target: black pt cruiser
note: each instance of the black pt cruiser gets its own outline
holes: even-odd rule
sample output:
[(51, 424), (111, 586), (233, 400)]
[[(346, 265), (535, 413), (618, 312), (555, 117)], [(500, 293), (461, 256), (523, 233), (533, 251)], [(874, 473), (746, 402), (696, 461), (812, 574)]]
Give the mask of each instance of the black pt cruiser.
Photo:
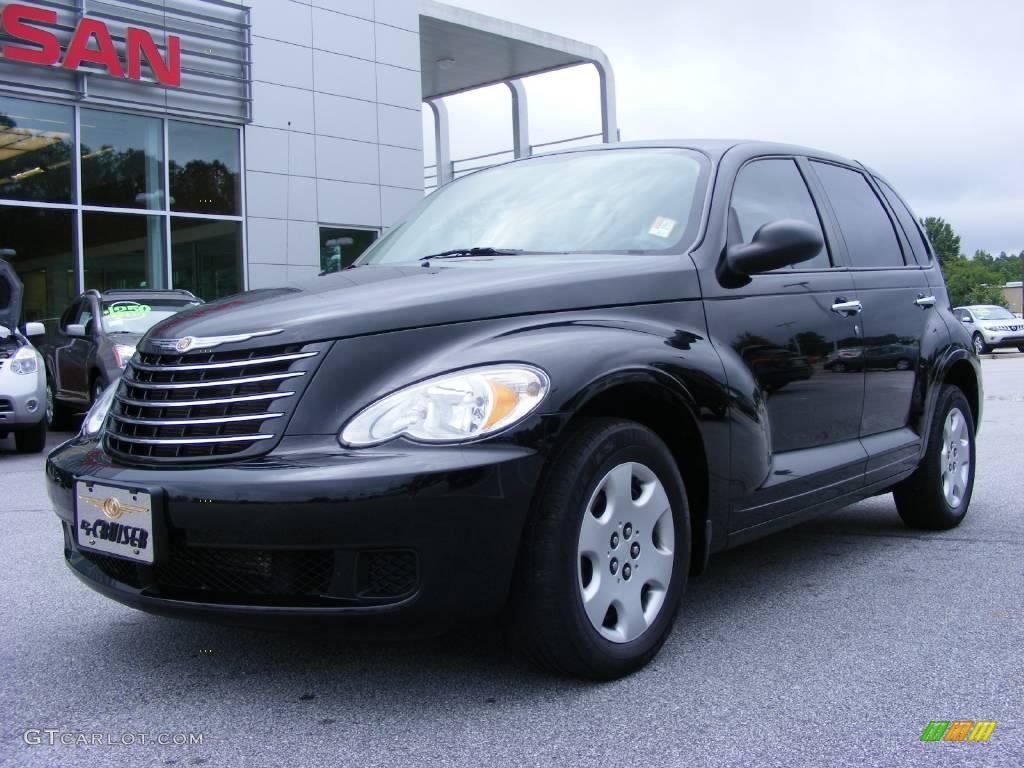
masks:
[[(971, 499), (982, 398), (979, 364), (966, 331), (953, 314), (933, 251), (908, 206), (882, 177), (861, 165), (826, 153), (787, 145), (703, 141), (619, 145), (547, 155), (479, 171), (437, 191), (350, 268), (299, 287), (251, 291), (182, 313), (159, 324), (143, 339), (125, 372), (89, 413), (80, 435), (51, 453), (47, 465), (49, 493), (64, 527), (64, 556), (75, 575), (106, 596), (143, 610), (176, 616), (296, 620), (311, 617), (404, 625), (505, 614), (529, 655), (551, 671), (604, 679), (632, 672), (654, 657), (670, 630), (687, 580), (706, 568), (710, 555), (873, 495), (893, 492), (896, 512), (912, 528), (949, 529), (962, 521)], [(834, 365), (839, 359), (888, 359), (877, 350), (900, 346), (899, 365)]]

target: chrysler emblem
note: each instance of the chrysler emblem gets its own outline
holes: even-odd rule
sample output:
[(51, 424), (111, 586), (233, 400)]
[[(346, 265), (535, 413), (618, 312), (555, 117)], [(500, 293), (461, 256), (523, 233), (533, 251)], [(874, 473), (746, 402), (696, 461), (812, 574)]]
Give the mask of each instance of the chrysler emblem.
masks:
[(117, 520), (125, 514), (141, 512), (145, 512), (145, 507), (125, 504), (118, 499), (111, 497), (103, 498), (81, 495), (80, 500), (100, 509), (107, 518), (111, 520)]
[(218, 345), (244, 342), (254, 338), (274, 335), (282, 332), (282, 329), (267, 330), (233, 335), (202, 337), (187, 336), (177, 339), (151, 339), (150, 343), (159, 350), (167, 352), (174, 351), (181, 354), (197, 349), (207, 350)]

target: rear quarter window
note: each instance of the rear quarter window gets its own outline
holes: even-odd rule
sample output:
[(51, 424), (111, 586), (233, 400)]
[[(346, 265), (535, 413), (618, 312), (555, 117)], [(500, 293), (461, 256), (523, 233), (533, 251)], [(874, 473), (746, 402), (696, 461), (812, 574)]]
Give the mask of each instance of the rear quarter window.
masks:
[(876, 178), (878, 185), (891, 208), (894, 212), (917, 261), (921, 265), (928, 265), (931, 261), (931, 253), (924, 235), (917, 221), (909, 209), (892, 187), (884, 181)]

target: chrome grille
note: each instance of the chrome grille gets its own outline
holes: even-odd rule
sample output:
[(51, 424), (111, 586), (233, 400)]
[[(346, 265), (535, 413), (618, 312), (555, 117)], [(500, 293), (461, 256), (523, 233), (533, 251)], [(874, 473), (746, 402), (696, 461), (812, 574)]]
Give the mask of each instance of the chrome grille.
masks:
[(249, 350), (188, 353), (138, 353), (127, 366), (106, 424), (105, 446), (113, 455), (137, 462), (190, 462), (267, 452), (280, 434), (320, 350), (320, 345), (282, 345)]

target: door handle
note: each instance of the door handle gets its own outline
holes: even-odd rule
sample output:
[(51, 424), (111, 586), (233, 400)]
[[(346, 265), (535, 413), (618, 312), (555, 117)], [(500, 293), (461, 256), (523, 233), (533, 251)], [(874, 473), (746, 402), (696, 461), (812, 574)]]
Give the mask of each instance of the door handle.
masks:
[(863, 305), (859, 300), (847, 301), (840, 296), (831, 307), (832, 311), (842, 315), (859, 314), (863, 309)]
[(921, 293), (915, 301), (915, 305), (923, 309), (933, 307), (936, 302), (936, 296), (926, 296)]

